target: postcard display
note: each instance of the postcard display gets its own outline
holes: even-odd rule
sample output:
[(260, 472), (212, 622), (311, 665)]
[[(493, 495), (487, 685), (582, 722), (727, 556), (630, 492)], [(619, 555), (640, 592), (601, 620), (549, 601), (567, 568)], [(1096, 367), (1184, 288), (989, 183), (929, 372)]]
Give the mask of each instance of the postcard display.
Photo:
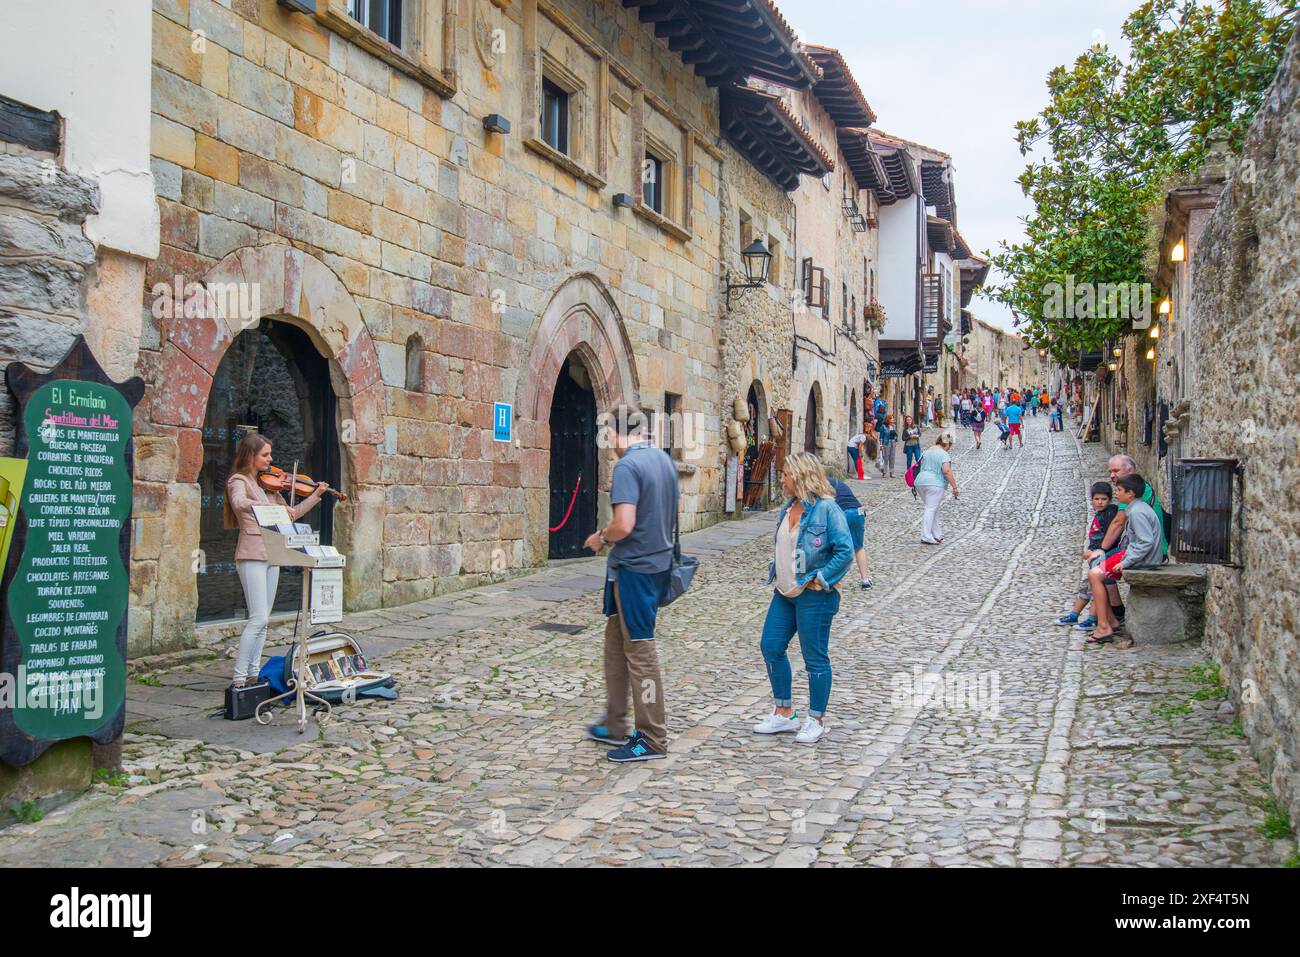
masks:
[(321, 721), (329, 717), (333, 704), (354, 702), (358, 694), (377, 686), (392, 687), (392, 676), (371, 671), (354, 638), (342, 632), (319, 632), (308, 637), (309, 626), (340, 621), (343, 617), (342, 572), (347, 559), (331, 546), (320, 546), (319, 535), (307, 525), (293, 523), (287, 507), (278, 505), (254, 505), (254, 515), (262, 531), (269, 565), (304, 567), (301, 608), (293, 645), (286, 659), (286, 693), (257, 705), (256, 718), (259, 724), (269, 724), (272, 719), (271, 704), (293, 698), (299, 733), (306, 730), (308, 700), (312, 703)]
[(12, 766), (25, 766), (58, 741), (84, 736), (103, 745), (120, 737), (125, 721), (125, 672), (130, 559), (133, 458), (132, 418), (146, 388), (139, 377), (117, 384), (106, 374), (80, 335), (55, 369), (44, 373), (16, 360), (5, 368), (6, 385), (17, 403), (15, 457), (25, 461), (19, 495), (11, 491), (5, 506), (7, 559), (0, 573), (0, 760)]

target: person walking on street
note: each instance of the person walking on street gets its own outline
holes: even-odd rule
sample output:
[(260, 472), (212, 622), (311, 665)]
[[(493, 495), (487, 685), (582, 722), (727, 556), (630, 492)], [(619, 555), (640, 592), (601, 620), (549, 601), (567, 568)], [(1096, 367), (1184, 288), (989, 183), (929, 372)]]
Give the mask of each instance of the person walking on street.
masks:
[[(584, 546), (595, 554), (612, 544), (607, 564), (604, 611), (607, 618), (604, 645), (604, 668), (606, 683), (606, 717), (588, 729), (588, 738), (614, 747), (606, 757), (619, 764), (666, 758), (668, 748), (664, 689), (655, 640), (656, 613), (670, 583), (673, 551), (673, 527), (678, 509), (680, 492), (676, 466), (667, 453), (650, 443), (643, 416), (619, 414), (608, 427), (610, 445), (619, 457), (613, 469), (611, 499), (613, 519), (608, 527), (589, 536)], [(632, 698), (636, 727), (628, 727), (627, 715), (629, 693)]]
[(971, 414), (971, 427), (975, 440), (975, 449), (980, 450), (982, 442), (982, 437), (986, 424), (986, 415), (982, 403), (977, 403)]
[(880, 470), (883, 477), (894, 478), (896, 463), (896, 452), (898, 435), (893, 414), (886, 416), (880, 436)]
[(902, 438), (905, 457), (905, 472), (910, 468), (914, 460), (921, 460), (921, 430), (913, 424), (912, 416), (905, 416)]
[(935, 445), (924, 453), (913, 485), (922, 499), (925, 508), (921, 534), (921, 543), (931, 545), (942, 544), (943, 532), (939, 514), (946, 488), (950, 485), (955, 499), (961, 496), (951, 463), (951, 450), (956, 438), (950, 430), (945, 430), (939, 437)]
[(1023, 448), (1023, 439), (1022, 422), (1024, 410), (1017, 400), (1018, 397), (1013, 396), (1012, 400), (1007, 406), (1004, 414), (1009, 427), (1011, 436), (1017, 440), (1019, 447)]
[(834, 491), (836, 503), (843, 511), (850, 534), (855, 559), (860, 576), (860, 586), (863, 590), (870, 589), (873, 584), (870, 577), (865, 547), (865, 509), (847, 484), (838, 480), (829, 480)]
[[(766, 735), (794, 732), (798, 743), (814, 744), (825, 734), (824, 719), (829, 702), (833, 673), (828, 651), (831, 625), (841, 603), (837, 586), (853, 560), (852, 542), (845, 517), (816, 457), (806, 452), (787, 457), (781, 481), (789, 499), (780, 514), (767, 583), (775, 585), (760, 644), (774, 698), (774, 711), (752, 729), (756, 733)], [(797, 632), (809, 684), (808, 718), (801, 723), (793, 707), (792, 672), (786, 649)]]

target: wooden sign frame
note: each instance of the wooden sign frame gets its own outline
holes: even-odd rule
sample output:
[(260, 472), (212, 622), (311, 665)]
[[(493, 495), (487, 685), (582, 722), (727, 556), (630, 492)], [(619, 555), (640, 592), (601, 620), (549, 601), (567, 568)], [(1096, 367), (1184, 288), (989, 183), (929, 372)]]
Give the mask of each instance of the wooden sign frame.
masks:
[[(52, 370), (44, 372), (15, 360), (5, 368), (6, 385), (17, 403), (15, 457), (27, 458), (31, 442), (23, 419), (28, 400), (40, 389), (51, 382), (66, 380), (94, 383), (116, 390), (133, 412), (145, 394), (144, 380), (137, 376), (122, 383), (115, 382), (100, 365), (83, 336), (78, 335), (66, 354)], [(17, 677), (22, 651), (21, 641), (8, 613), (9, 592), (27, 544), (28, 521), (25, 511), (20, 507), (6, 566), (0, 576), (0, 673)], [(15, 767), (29, 764), (60, 739), (35, 739), (17, 727), (15, 708), (0, 708), (0, 761)], [(107, 744), (121, 737), (125, 721), (125, 692), (116, 712), (87, 737), (96, 743)], [(131, 529), (129, 513), (118, 535), (119, 556), (129, 582)], [(127, 650), (127, 626), (128, 610), (124, 608), (116, 629), (116, 649), (125, 662)], [(133, 435), (128, 431), (123, 453), (129, 488), (134, 479), (133, 458), (134, 448)]]

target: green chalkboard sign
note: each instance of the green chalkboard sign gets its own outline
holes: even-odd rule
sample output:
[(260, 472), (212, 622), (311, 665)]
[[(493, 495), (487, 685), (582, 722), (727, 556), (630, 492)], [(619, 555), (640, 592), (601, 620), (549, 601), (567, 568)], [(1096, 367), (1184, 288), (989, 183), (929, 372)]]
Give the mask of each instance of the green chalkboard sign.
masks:
[(121, 734), (125, 701), (125, 634), (129, 587), (129, 519), (132, 497), (132, 410), (144, 391), (139, 378), (119, 385), (108, 378), (81, 339), (52, 373), (37, 373), (17, 362), (6, 368), (6, 380), (22, 408), (17, 450), (27, 461), (15, 537), (0, 592), (4, 635), (0, 648), (0, 670), (12, 677), (8, 689), (0, 685), (0, 758), (11, 764), (26, 764), (55, 741), (84, 736), (105, 744)]

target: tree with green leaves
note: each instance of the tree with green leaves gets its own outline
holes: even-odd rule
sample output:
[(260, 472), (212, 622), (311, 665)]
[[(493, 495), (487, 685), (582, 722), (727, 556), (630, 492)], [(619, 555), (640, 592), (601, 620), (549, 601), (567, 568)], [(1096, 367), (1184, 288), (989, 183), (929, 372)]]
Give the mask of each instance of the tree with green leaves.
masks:
[(1060, 316), (1049, 293), (1067, 285), (1143, 283), (1149, 212), (1172, 180), (1198, 170), (1215, 139), (1225, 139), (1233, 153), (1239, 152), (1253, 117), (1268, 89), (1293, 30), (1300, 0), (1148, 0), (1128, 17), (1122, 30), (1131, 50), (1124, 58), (1099, 43), (1079, 56), (1072, 68), (1058, 67), (1048, 75), (1049, 105), (1035, 118), (1015, 124), (1020, 153), (1032, 159), (1018, 181), (1035, 207), (1025, 222), (1026, 240), (1013, 244), (1004, 243), (991, 258), (1005, 281), (985, 288), (983, 296), (1011, 307), (1028, 342), (1066, 365), (1078, 359), (1079, 350), (1095, 350), (1131, 331), (1131, 318), (1101, 315)]

